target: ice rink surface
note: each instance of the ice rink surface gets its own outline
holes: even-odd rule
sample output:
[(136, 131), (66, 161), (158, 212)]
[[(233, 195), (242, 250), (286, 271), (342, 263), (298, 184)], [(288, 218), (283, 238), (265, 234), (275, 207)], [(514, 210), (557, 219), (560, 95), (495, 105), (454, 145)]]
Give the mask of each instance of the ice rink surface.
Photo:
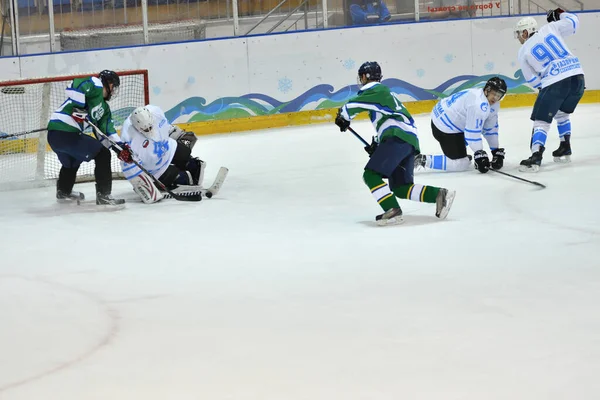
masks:
[[(166, 201), (150, 206), (137, 201), (128, 182), (114, 182), (114, 195), (127, 197), (127, 209), (116, 212), (95, 212), (85, 207), (55, 205), (54, 187), (0, 193), (0, 399), (5, 400), (400, 400), (597, 400), (600, 396), (600, 187), (600, 136), (598, 132), (599, 105), (581, 105), (573, 117), (573, 163), (566, 165), (553, 164), (551, 153), (559, 144), (555, 125), (550, 133), (543, 168), (538, 174), (520, 174), (516, 169), (520, 160), (529, 156), (530, 108), (500, 111), (500, 140), (508, 155), (504, 170), (548, 185), (545, 191), (497, 174), (416, 172), (415, 182), (457, 189), (456, 201), (446, 221), (434, 218), (434, 206), (401, 200), (405, 215), (404, 225), (380, 228), (372, 220), (381, 211), (361, 179), (367, 156), (358, 140), (331, 124), (200, 138), (194, 153), (209, 163), (205, 178), (209, 183), (221, 164), (231, 171), (218, 197), (198, 203)], [(416, 116), (423, 153), (439, 153), (439, 146), (431, 136), (428, 115)], [(368, 122), (355, 122), (352, 126), (367, 139), (374, 131)], [(75, 186), (93, 199), (93, 183)]]

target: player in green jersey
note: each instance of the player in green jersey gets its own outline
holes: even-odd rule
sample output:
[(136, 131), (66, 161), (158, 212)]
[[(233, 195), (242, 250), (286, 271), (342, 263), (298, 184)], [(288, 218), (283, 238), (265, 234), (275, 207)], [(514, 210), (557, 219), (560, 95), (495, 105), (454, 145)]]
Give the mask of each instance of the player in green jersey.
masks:
[(358, 79), (361, 87), (358, 93), (339, 109), (335, 122), (343, 133), (350, 125), (350, 120), (363, 111), (369, 112), (370, 119), (377, 132), (371, 144), (364, 148), (371, 158), (364, 168), (363, 180), (384, 212), (376, 217), (378, 225), (388, 225), (402, 222), (402, 211), (396, 198), (406, 199), (436, 204), (436, 216), (442, 220), (447, 216), (455, 196), (455, 192), (444, 188), (415, 184), (413, 179), (415, 152), (419, 151), (419, 142), (413, 118), (403, 105), (390, 91), (388, 87), (380, 83), (382, 78), (381, 69), (377, 62), (366, 62), (358, 69)]
[(90, 120), (115, 142), (119, 143), (123, 150), (118, 153), (118, 158), (126, 162), (132, 162), (131, 151), (128, 145), (122, 143), (115, 129), (110, 108), (107, 102), (113, 97), (117, 95), (120, 84), (120, 77), (114, 71), (104, 70), (97, 77), (75, 78), (66, 90), (67, 100), (51, 116), (48, 125), (48, 144), (57, 155), (62, 165), (57, 182), (57, 201), (84, 200), (84, 194), (72, 190), (80, 164), (84, 162), (95, 161), (96, 203), (100, 205), (117, 205), (125, 203), (124, 199), (116, 199), (111, 195), (112, 187), (111, 154), (109, 150), (111, 144), (106, 140), (92, 137), (83, 133), (86, 118)]

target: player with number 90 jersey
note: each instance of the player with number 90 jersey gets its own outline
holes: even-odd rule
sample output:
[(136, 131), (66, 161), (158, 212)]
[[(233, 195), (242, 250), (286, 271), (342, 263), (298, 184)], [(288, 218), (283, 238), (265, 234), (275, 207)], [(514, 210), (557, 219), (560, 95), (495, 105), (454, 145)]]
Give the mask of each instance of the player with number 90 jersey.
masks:
[(584, 74), (579, 59), (571, 53), (563, 39), (563, 37), (575, 34), (579, 26), (579, 19), (573, 14), (564, 12), (561, 16), (560, 20), (543, 26), (524, 43), (518, 52), (518, 58), (524, 77), (528, 83), (536, 89), (545, 87), (569, 77)]

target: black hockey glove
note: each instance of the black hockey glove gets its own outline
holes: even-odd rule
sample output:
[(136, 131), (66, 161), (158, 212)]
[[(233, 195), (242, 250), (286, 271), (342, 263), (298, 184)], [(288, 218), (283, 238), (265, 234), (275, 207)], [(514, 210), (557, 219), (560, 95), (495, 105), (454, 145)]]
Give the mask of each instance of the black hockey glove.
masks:
[(474, 153), (474, 157), (475, 167), (479, 172), (483, 173), (487, 173), (490, 167), (490, 162), (487, 153), (483, 150), (479, 150)]
[(375, 140), (375, 136), (374, 138), (373, 136), (371, 144), (364, 147), (365, 151), (369, 154), (369, 157), (371, 157), (373, 153), (374, 153), (378, 146), (378, 144)]
[(564, 10), (560, 8), (558, 8), (554, 10), (549, 10), (547, 14), (547, 22), (552, 22), (561, 20), (560, 19), (560, 14), (564, 12)]
[(499, 148), (491, 151), (493, 157), (491, 163), (491, 168), (495, 170), (498, 170), (502, 168), (505, 155), (505, 153), (504, 148)]
[(340, 129), (341, 132), (345, 132), (347, 130), (350, 125), (350, 121), (349, 121), (345, 119), (341, 116), (341, 109), (340, 107), (336, 116), (335, 123)]

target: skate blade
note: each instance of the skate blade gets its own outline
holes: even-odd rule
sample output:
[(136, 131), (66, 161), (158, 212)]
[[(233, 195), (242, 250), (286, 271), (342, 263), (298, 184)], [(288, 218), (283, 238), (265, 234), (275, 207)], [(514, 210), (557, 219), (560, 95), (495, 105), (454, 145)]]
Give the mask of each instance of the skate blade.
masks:
[(554, 157), (554, 161), (555, 163), (559, 163), (563, 164), (570, 163), (571, 161), (571, 156), (569, 155), (565, 155), (567, 156), (558, 157)]
[(521, 172), (528, 173), (536, 173), (539, 171), (540, 167), (541, 166), (535, 165), (528, 166), (522, 165), (517, 169)]
[(75, 204), (80, 205), (81, 203), (81, 199), (71, 198), (67, 198), (65, 199), (57, 199), (57, 203), (60, 204)]
[(446, 206), (442, 208), (439, 215), (437, 217), (440, 219), (445, 219), (447, 216), (452, 206), (454, 199), (456, 195), (456, 191), (449, 191), (446, 197)]
[(384, 219), (377, 221), (376, 221), (379, 226), (390, 226), (402, 224), (404, 221), (402, 216), (398, 216), (388, 219)]

